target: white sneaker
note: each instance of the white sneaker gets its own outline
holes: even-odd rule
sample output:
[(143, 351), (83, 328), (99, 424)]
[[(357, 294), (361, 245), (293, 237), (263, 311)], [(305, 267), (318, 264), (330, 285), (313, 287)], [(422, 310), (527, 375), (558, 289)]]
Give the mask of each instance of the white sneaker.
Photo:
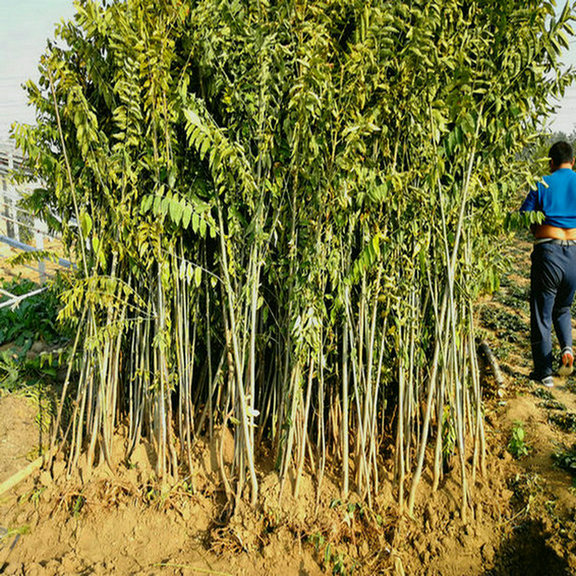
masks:
[(549, 388), (554, 387), (554, 380), (552, 376), (546, 376), (541, 380), (541, 384), (544, 386)]

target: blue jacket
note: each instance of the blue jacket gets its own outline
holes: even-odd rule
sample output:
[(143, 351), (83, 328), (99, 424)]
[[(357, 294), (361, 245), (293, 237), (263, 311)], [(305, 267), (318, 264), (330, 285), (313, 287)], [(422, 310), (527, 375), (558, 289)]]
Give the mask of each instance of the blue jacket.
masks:
[(576, 174), (572, 169), (562, 168), (543, 178), (544, 183), (539, 182), (536, 189), (530, 191), (520, 209), (521, 212), (540, 211), (546, 215), (543, 224), (565, 229), (576, 228)]

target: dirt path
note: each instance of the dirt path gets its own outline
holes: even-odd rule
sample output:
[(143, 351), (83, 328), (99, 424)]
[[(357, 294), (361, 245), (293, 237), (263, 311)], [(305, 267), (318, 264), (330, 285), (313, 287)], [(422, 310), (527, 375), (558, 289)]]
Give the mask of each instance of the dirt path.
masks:
[[(555, 377), (555, 387), (548, 389), (529, 379), (532, 366), (530, 349), (529, 318), (529, 256), (531, 249), (530, 242), (526, 239), (510, 249), (510, 266), (503, 278), (501, 290), (480, 308), (481, 323), (492, 348), (499, 360), (507, 385), (500, 397), (489, 378), (485, 383), (485, 394), (493, 398), (487, 401), (487, 428), (495, 445), (500, 447), (500, 458), (511, 465), (508, 482), (511, 492), (511, 503), (514, 514), (509, 520), (507, 553), (513, 553), (512, 547), (523, 552), (526, 540), (535, 539), (535, 550), (539, 549), (546, 564), (534, 560), (527, 574), (576, 574), (575, 548), (576, 520), (576, 484), (572, 476), (557, 465), (555, 455), (564, 453), (576, 443), (576, 374), (566, 378)], [(528, 454), (516, 460), (512, 459), (506, 447), (518, 422), (524, 430)], [(555, 342), (555, 350), (559, 354), (559, 345)], [(507, 573), (494, 571), (489, 574)]]
[[(371, 513), (357, 500), (340, 503), (337, 484), (328, 482), (319, 496), (312, 481), (305, 477), (297, 501), (287, 494), (280, 507), (278, 481), (274, 473), (261, 474), (262, 506), (254, 512), (240, 506), (232, 520), (223, 518), (223, 499), (211, 444), (198, 445), (196, 492), (185, 482), (164, 493), (145, 480), (150, 471), (145, 451), (137, 454), (129, 467), (119, 464), (114, 473), (104, 467), (67, 479), (61, 462), (0, 497), (0, 574), (55, 576), (65, 574), (130, 575), (313, 576), (324, 574), (387, 574), (397, 576), (576, 576), (576, 493), (571, 475), (556, 466), (552, 455), (567, 450), (576, 440), (576, 377), (558, 381), (551, 391), (530, 381), (528, 289), (529, 243), (522, 242), (512, 250), (509, 269), (504, 276), (500, 292), (478, 305), (480, 337), (488, 341), (501, 366), (506, 386), (500, 393), (487, 366), (484, 371), (487, 453), (487, 474), (470, 484), (471, 508), (467, 522), (460, 517), (461, 492), (457, 473), (447, 474), (438, 492), (432, 493), (427, 476), (422, 484), (414, 519), (399, 516), (392, 479), (383, 479), (383, 491), (375, 505), (378, 513)], [(35, 407), (24, 398), (0, 395), (0, 483), (37, 454), (38, 430), (34, 423)], [(522, 422), (529, 455), (515, 460), (507, 449), (516, 422)], [(225, 443), (225, 459), (231, 459), (231, 446)]]
[[(506, 375), (507, 388), (501, 402), (496, 404), (495, 410), (503, 423), (512, 429), (514, 422), (523, 422), (526, 434), (525, 440), (529, 447), (528, 455), (518, 460), (519, 467), (527, 474), (540, 476), (548, 488), (559, 516), (568, 516), (576, 511), (576, 492), (571, 475), (556, 465), (554, 455), (571, 447), (576, 441), (576, 374), (567, 378), (555, 377), (555, 387), (548, 389), (530, 380), (529, 375), (532, 368), (529, 344), (529, 314), (528, 305), (529, 283), (528, 274), (530, 245), (524, 241), (512, 253), (511, 260), (515, 265), (505, 277), (503, 289), (495, 297), (490, 307), (499, 311), (500, 323), (491, 338), (495, 351), (501, 358), (501, 366)], [(559, 355), (559, 346), (555, 343), (556, 350)]]

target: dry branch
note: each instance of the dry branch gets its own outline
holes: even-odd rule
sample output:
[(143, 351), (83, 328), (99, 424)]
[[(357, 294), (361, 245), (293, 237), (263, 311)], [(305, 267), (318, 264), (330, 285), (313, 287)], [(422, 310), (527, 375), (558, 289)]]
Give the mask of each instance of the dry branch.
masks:
[(491, 350), (487, 342), (484, 339), (480, 344), (480, 350), (486, 358), (490, 366), (499, 389), (505, 388), (505, 382), (500, 369), (499, 364), (497, 359)]

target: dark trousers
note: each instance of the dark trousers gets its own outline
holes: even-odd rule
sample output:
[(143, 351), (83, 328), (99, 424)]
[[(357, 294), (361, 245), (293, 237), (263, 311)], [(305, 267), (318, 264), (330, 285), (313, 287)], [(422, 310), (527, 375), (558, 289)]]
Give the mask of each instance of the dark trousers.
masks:
[(553, 374), (552, 363), (552, 352), (551, 329), (553, 323), (561, 349), (572, 346), (572, 333), (570, 309), (576, 289), (576, 244), (566, 245), (547, 242), (535, 245), (531, 257), (532, 261), (531, 272), (531, 294), (530, 298), (531, 316), (531, 343), (535, 374), (538, 379)]

